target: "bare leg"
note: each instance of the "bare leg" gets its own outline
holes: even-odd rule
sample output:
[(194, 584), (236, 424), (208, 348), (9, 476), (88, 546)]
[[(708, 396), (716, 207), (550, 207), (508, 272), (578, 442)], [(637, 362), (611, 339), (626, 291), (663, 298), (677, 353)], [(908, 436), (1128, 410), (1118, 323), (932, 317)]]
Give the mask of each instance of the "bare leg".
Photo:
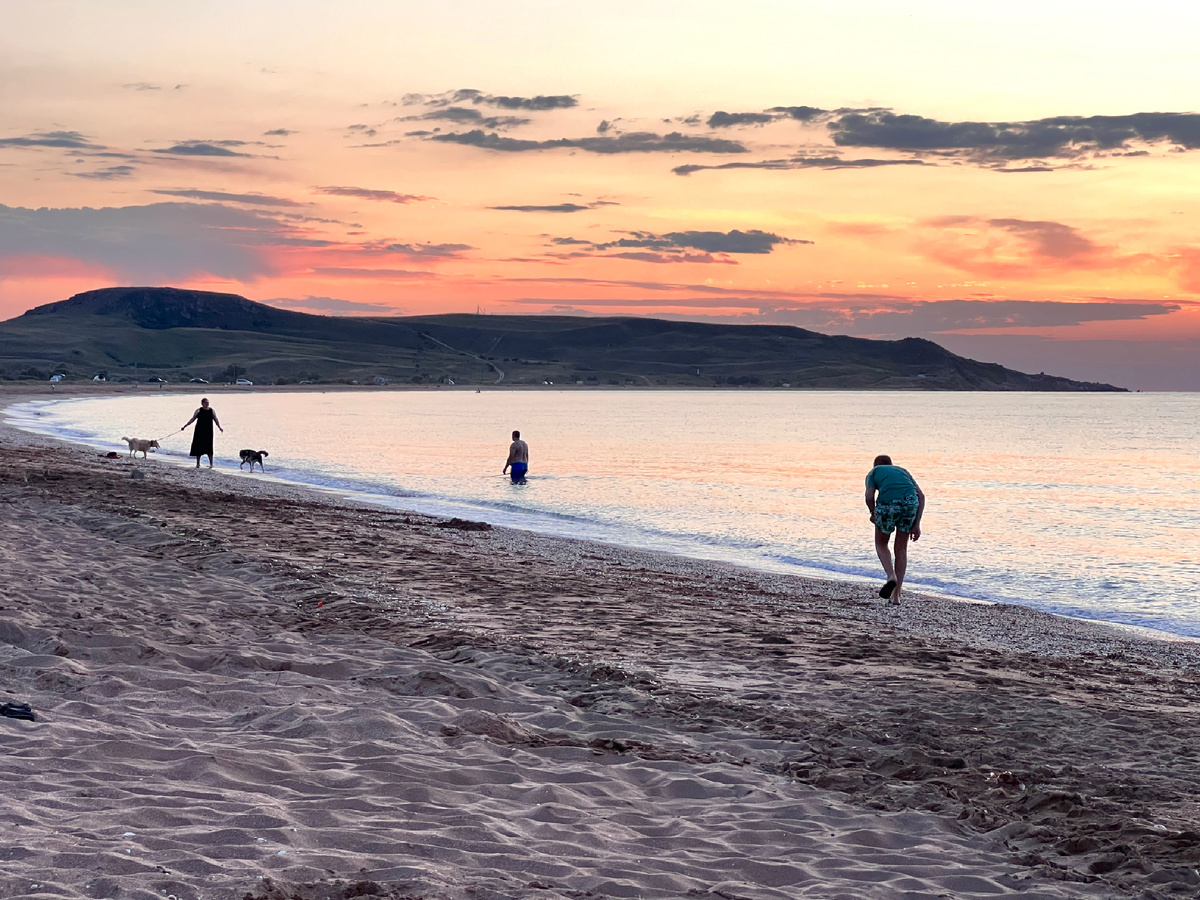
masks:
[(196, 468), (200, 468), (200, 461), (201, 457), (199, 456), (200, 455), (196, 456)]
[(877, 554), (885, 572), (888, 581), (895, 580), (896, 576), (889, 547), (889, 542), (890, 536), (884, 533), (877, 527), (875, 531), (875, 545)]
[(899, 604), (901, 591), (907, 568), (907, 547), (910, 536), (908, 532), (897, 530), (894, 548), (895, 554), (895, 573), (896, 585), (891, 598), (892, 604)]

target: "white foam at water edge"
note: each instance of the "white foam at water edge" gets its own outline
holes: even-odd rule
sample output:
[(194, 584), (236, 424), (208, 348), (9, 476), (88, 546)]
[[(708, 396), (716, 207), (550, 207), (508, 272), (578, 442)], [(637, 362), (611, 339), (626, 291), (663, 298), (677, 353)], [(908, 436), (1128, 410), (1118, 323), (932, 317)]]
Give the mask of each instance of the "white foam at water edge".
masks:
[[(239, 446), (270, 449), (267, 477), (414, 512), (484, 520), (492, 524), (740, 564), (770, 571), (870, 582), (881, 578), (862, 495), (862, 478), (879, 444), (876, 395), (847, 393), (555, 392), (414, 392), (214, 395), (225, 433), (218, 436), (217, 453), (234, 454)], [(1195, 395), (1098, 395), (888, 394), (888, 401), (911, 427), (886, 446), (917, 477), (929, 498), (923, 539), (912, 547), (909, 588), (980, 601), (1015, 603), (1070, 616), (1188, 635), (1200, 635), (1200, 602), (1186, 586), (1200, 583), (1200, 562), (1183, 554), (1189, 523), (1200, 520), (1200, 467), (1191, 448), (1200, 442), (1200, 398)], [(116, 436), (174, 434), (193, 409), (194, 398), (159, 395), (32, 401), (6, 411), (13, 425), (108, 449), (125, 449)], [(514, 488), (499, 472), (514, 423), (530, 438), (533, 457), (529, 484)], [(186, 466), (187, 433), (163, 441), (162, 459)], [(225, 461), (219, 468), (238, 474), (237, 463)]]

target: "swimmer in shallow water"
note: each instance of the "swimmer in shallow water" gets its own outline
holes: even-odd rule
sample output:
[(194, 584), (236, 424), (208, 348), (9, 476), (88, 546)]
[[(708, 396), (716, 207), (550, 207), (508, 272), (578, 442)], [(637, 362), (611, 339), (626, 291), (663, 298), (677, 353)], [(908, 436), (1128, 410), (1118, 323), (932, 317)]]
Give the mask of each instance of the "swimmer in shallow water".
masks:
[(513, 439), (509, 449), (508, 457), (502, 473), (508, 474), (511, 468), (511, 480), (513, 484), (523, 483), (528, 469), (529, 451), (527, 443), (520, 438), (520, 432), (515, 429), (512, 433)]

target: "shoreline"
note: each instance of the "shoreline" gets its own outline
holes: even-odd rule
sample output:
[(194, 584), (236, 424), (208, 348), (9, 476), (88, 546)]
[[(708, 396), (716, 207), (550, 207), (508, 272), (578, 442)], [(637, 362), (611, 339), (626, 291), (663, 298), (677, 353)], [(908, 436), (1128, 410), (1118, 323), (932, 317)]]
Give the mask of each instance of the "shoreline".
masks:
[(1200, 796), (1194, 780), (1200, 645), (1146, 638), (1026, 609), (911, 596), (899, 609), (883, 607), (868, 585), (815, 580), (500, 528), (479, 531), (440, 518), (333, 501), (300, 489), (161, 464), (113, 460), (6, 426), (0, 432), (0, 561), (11, 575), (0, 605), (0, 686), (36, 709), (39, 722), (0, 719), (0, 744), (12, 762), (6, 823), (14, 837), (0, 862), (0, 896), (27, 896), (36, 882), (53, 896), (308, 897), (529, 897), (729, 895), (752, 898), (855, 896), (1169, 897), (1195, 890), (1200, 849)]
[[(632, 559), (630, 564), (701, 575), (711, 570), (776, 589), (778, 584), (794, 582), (823, 596), (852, 592), (879, 606), (885, 616), (913, 612), (913, 607), (936, 603), (939, 608), (965, 606), (1019, 610), (1035, 617), (1061, 622), (1064, 633), (1077, 629), (1098, 632), (1096, 639), (1108, 632), (1134, 642), (1193, 645), (1197, 650), (1197, 663), (1200, 667), (1200, 639), (1147, 627), (1047, 612), (1015, 604), (909, 589), (905, 595), (914, 599), (898, 608), (876, 603), (875, 590), (880, 579), (858, 579), (780, 572), (734, 562), (691, 556), (670, 551), (639, 548), (612, 542), (542, 532), (503, 525), (489, 525), (517, 553), (547, 541), (563, 548), (580, 547), (574, 556), (599, 553)], [(380, 502), (361, 492), (274, 477), (237, 477), (235, 471), (216, 468), (206, 473), (201, 466), (201, 477), (215, 479), (201, 488), (210, 491), (233, 491), (250, 497), (289, 500), (368, 513), (374, 512), (431, 521), (453, 519), (451, 514), (426, 513)], [(3, 420), (4, 412), (27, 398), (10, 401), (0, 409), (0, 449), (8, 443), (22, 444), (28, 441), (50, 449), (72, 452), (86, 458), (97, 454), (94, 448), (54, 435), (31, 432)], [(148, 461), (159, 464), (168, 484), (188, 485), (194, 468), (173, 459)], [(918, 617), (915, 622), (905, 623), (923, 637), (941, 634), (936, 627), (928, 634), (923, 630), (931, 625), (926, 617)], [(956, 634), (955, 639), (966, 640), (969, 636)], [(1066, 652), (1055, 645), (1053, 653)], [(129, 463), (127, 458), (110, 462)]]
[(59, 396), (130, 393), (140, 395), (152, 393), (201, 394), (206, 392), (315, 393), (328, 392), (415, 392), (455, 391), (471, 393), (489, 391), (518, 392), (530, 391), (591, 392), (668, 392), (672, 393), (753, 392), (883, 394), (911, 393), (921, 395), (932, 393), (958, 395), (1003, 393), (1007, 394), (1052, 395), (1079, 394), (1118, 396), (1196, 394), (1197, 390), (1157, 390), (1123, 389), (1115, 391), (1007, 391), (935, 390), (907, 387), (881, 388), (809, 387), (780, 387), (761, 385), (596, 385), (563, 383), (545, 384), (514, 383), (458, 384), (390, 382), (384, 385), (335, 382), (300, 384), (271, 384), (265, 383), (242, 386), (226, 383), (193, 384), (189, 382), (139, 383), (136, 387), (130, 382), (59, 382), (54, 387), (42, 381), (0, 381), (0, 396), (15, 393), (33, 398), (49, 388), (48, 398)]
[[(370, 507), (412, 512), (428, 516), (484, 518), (496, 527), (512, 529), (549, 538), (590, 541), (635, 552), (644, 548), (620, 540), (619, 536), (599, 537), (575, 534), (552, 521), (542, 521), (535, 512), (525, 512), (525, 520), (468, 502), (422, 495), (394, 494), (349, 480), (322, 480), (320, 472), (302, 472), (292, 475), (255, 476), (255, 480), (268, 480), (297, 490), (310, 491), (330, 502), (362, 503)], [(921, 586), (919, 579), (905, 591), (916, 596), (963, 603), (1019, 606), (1069, 620), (1110, 627), (1127, 633), (1165, 641), (1200, 642), (1200, 635), (1186, 633), (1192, 623), (1178, 622), (1177, 632), (1135, 621), (1122, 621), (1119, 611), (1110, 619), (1090, 617), (1070, 604), (1049, 604), (1049, 608), (1040, 608), (1035, 597), (994, 600), (966, 589), (963, 593), (953, 593), (933, 578), (933, 584)], [(879, 583), (883, 577), (844, 570), (829, 560), (826, 565), (783, 562), (771, 557), (735, 558), (738, 554), (714, 552), (705, 545), (672, 547), (669, 539), (659, 541), (660, 546), (648, 551), (692, 560), (701, 565), (728, 565), (761, 573), (806, 578), (861, 587)], [(77, 397), (57, 395), (37, 396), (18, 391), (9, 392), (0, 384), (0, 418), (17, 406), (30, 403), (54, 403), (100, 395), (145, 396), (145, 391), (117, 385), (82, 385)], [(332, 385), (339, 390), (400, 391), (442, 389), (475, 392), (472, 388), (433, 386), (365, 386)], [(49, 428), (42, 436), (72, 446), (87, 446), (85, 437), (56, 433)], [(314, 393), (314, 385), (267, 386), (262, 392)], [(159, 458), (166, 464), (190, 469), (185, 459), (167, 449)], [(208, 386), (166, 385), (165, 393), (203, 393)], [(228, 460), (217, 468), (225, 475), (239, 474)], [(225, 391), (253, 391), (261, 389), (220, 385)]]

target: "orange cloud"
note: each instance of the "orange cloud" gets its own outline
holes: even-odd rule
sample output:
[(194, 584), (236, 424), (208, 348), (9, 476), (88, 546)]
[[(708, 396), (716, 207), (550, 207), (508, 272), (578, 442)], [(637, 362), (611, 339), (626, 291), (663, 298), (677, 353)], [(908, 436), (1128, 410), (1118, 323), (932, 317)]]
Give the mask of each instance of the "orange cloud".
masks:
[(1119, 255), (1115, 248), (1097, 243), (1075, 227), (1054, 221), (953, 216), (928, 221), (916, 250), (927, 258), (978, 277), (1004, 279), (1037, 279), (1049, 271), (1086, 270), (1121, 268), (1143, 264), (1154, 258), (1145, 254)]
[(1194, 247), (1183, 247), (1175, 250), (1170, 256), (1175, 277), (1180, 287), (1189, 292), (1200, 293), (1200, 248)]

